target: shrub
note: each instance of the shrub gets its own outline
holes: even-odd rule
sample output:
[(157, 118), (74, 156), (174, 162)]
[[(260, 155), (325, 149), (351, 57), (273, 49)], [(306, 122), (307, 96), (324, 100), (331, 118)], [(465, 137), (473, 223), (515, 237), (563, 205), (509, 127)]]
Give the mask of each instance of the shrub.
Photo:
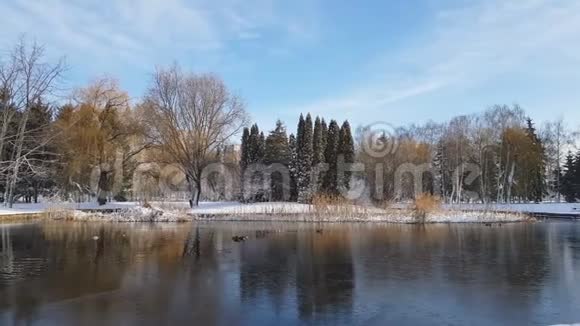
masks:
[(311, 203), (315, 217), (323, 217), (332, 216), (337, 218), (356, 217), (362, 217), (367, 216), (369, 212), (366, 207), (354, 205), (351, 201), (341, 196), (337, 196), (318, 194), (313, 197)]
[(424, 223), (427, 215), (428, 214), (434, 212), (440, 209), (441, 205), (441, 201), (439, 197), (429, 194), (419, 194), (415, 199), (413, 207), (413, 210), (418, 221)]

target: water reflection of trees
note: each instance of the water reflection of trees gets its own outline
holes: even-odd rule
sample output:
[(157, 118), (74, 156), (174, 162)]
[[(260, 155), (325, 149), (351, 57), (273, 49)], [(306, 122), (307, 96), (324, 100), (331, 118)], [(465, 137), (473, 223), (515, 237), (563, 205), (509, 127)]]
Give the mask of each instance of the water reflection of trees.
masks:
[[(175, 309), (197, 313), (196, 317), (216, 318), (219, 302), (212, 306), (210, 294), (201, 303), (198, 296), (213, 292), (218, 281), (208, 284), (208, 279), (216, 268), (214, 245), (211, 238), (211, 232), (201, 235), (189, 226), (165, 227), (146, 225), (93, 224), (89, 223), (63, 225), (52, 223), (28, 226), (25, 232), (14, 234), (10, 240), (16, 261), (23, 261), (30, 257), (37, 257), (44, 265), (44, 270), (31, 276), (32, 266), (21, 264), (21, 269), (13, 272), (14, 276), (21, 276), (25, 281), (3, 277), (0, 289), (0, 318), (2, 311), (10, 311), (11, 322), (28, 321), (48, 313), (46, 308), (54, 305), (61, 306), (67, 312), (54, 315), (66, 319), (60, 322), (78, 324), (84, 320), (117, 320), (141, 318), (163, 324), (184, 316), (183, 314), (174, 315)], [(193, 258), (183, 251), (192, 238), (198, 243), (198, 254)]]
[[(292, 278), (295, 273), (295, 264), (296, 233), (283, 233), (253, 241), (249, 241), (240, 245), (240, 295), (242, 300), (247, 303), (259, 301), (261, 295), (266, 297), (272, 303), (273, 307), (277, 312), (281, 310), (291, 290), (293, 282)], [(261, 237), (263, 233), (258, 231), (258, 235)]]
[(303, 234), (299, 237), (298, 248), (297, 277), (297, 287), (298, 309), (301, 318), (321, 317), (326, 318), (337, 318), (347, 315), (351, 312), (353, 303), (354, 277), (354, 270), (348, 230), (337, 231), (320, 234), (312, 232)]
[(303, 320), (336, 318), (349, 315), (352, 310), (354, 282), (354, 270), (350, 247), (349, 231), (345, 229), (324, 233), (317, 233), (313, 227), (294, 232), (286, 232), (273, 234), (262, 240), (245, 243), (241, 246), (240, 289), (242, 299), (247, 306), (256, 303), (270, 302), (277, 314), (293, 300), (288, 296), (295, 295), (298, 317)]
[[(489, 228), (478, 225), (429, 225), (425, 226), (394, 226), (369, 230), (366, 237), (360, 238), (356, 246), (355, 256), (360, 257), (360, 268), (364, 274), (363, 278), (368, 286), (390, 289), (397, 288), (400, 300), (409, 300), (409, 304), (413, 304), (415, 299), (432, 302), (431, 309), (442, 311), (469, 311), (475, 314), (494, 313), (483, 309), (494, 307), (496, 314), (516, 318), (528, 318), (532, 316), (537, 298), (550, 272), (550, 260), (561, 258), (552, 256), (549, 248), (550, 242), (542, 225), (509, 225)], [(396, 305), (397, 301), (385, 299), (390, 304)]]
[[(364, 267), (371, 277), (385, 278), (391, 273), (408, 280), (413, 280), (436, 274), (440, 275), (446, 279), (460, 283), (465, 283), (475, 279), (485, 282), (507, 282), (513, 286), (537, 284), (546, 276), (548, 252), (546, 232), (532, 225), (528, 227), (508, 226), (501, 228), (484, 228), (478, 225), (431, 225), (429, 226), (392, 226), (370, 230), (360, 239), (357, 254), (370, 259)], [(375, 273), (377, 264), (383, 265), (379, 274)]]
[[(149, 324), (185, 323), (194, 319), (201, 324), (220, 324), (246, 320), (247, 310), (258, 310), (263, 318), (289, 317), (288, 321), (316, 321), (346, 323), (350, 321), (357, 306), (383, 301), (384, 306), (373, 308), (385, 311), (407, 304), (430, 302), (431, 309), (460, 309), (480, 313), (478, 301), (487, 298), (486, 308), (504, 309), (503, 316), (516, 318), (534, 313), (536, 293), (564, 272), (557, 269), (574, 264), (568, 271), (577, 271), (578, 235), (569, 229), (546, 230), (544, 225), (509, 225), (491, 228), (475, 225), (382, 226), (378, 225), (325, 225), (321, 233), (313, 226), (273, 226), (250, 224), (209, 224), (170, 226), (139, 224), (128, 225), (83, 223), (75, 224), (46, 223), (2, 230), (0, 261), (0, 322), (30, 321), (40, 316), (56, 318), (59, 323), (81, 324), (83, 320), (137, 321)], [(249, 235), (247, 242), (233, 243), (232, 235)], [(58, 307), (60, 313), (51, 314), (51, 307)]]

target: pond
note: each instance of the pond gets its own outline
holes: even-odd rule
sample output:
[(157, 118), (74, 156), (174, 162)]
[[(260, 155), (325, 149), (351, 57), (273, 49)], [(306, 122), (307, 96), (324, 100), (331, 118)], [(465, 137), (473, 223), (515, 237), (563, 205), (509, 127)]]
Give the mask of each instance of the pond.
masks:
[[(580, 322), (580, 223), (564, 222), (506, 224), (501, 226), (459, 225), (303, 224), (232, 222), (181, 224), (112, 224), (57, 222), (41, 222), (19, 225), (1, 225), (0, 282), (0, 324), (63, 325), (254, 325), (259, 324), (412, 325), (539, 325)], [(232, 241), (233, 236), (247, 236), (246, 241)]]

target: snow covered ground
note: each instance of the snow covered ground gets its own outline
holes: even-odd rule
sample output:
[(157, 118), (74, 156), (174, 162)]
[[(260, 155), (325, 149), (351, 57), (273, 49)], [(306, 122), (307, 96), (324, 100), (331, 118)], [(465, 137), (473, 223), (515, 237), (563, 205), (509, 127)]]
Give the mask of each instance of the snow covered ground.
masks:
[[(31, 204), (16, 204), (13, 209), (0, 208), (0, 215), (32, 214), (46, 212), (68, 211), (67, 214), (54, 214), (54, 218), (84, 220), (127, 221), (125, 222), (152, 221), (166, 222), (194, 220), (274, 220), (297, 221), (375, 221), (399, 223), (412, 223), (417, 221), (414, 212), (405, 205), (396, 205), (396, 207), (387, 209), (349, 205), (343, 205), (320, 207), (300, 203), (278, 202), (244, 204), (236, 202), (201, 202), (199, 207), (189, 209), (187, 202), (151, 202), (151, 208), (143, 208), (138, 202), (125, 202), (111, 203), (101, 206), (94, 202), (87, 203), (53, 203)], [(565, 204), (555, 204), (501, 205), (489, 206), (472, 204), (470, 205), (455, 205), (445, 206), (440, 210), (427, 215), (425, 222), (514, 222), (528, 219), (520, 212), (569, 212), (579, 205)], [(121, 208), (121, 212), (107, 213), (98, 213), (98, 210), (110, 210)], [(86, 213), (79, 210), (89, 210), (97, 212)], [(490, 212), (490, 208), (500, 211), (498, 213)]]
[(121, 222), (187, 222), (192, 220), (192, 217), (179, 210), (168, 210), (152, 207), (131, 207), (129, 208), (124, 208), (123, 210), (111, 213), (104, 213), (94, 212), (90, 213), (79, 211), (75, 211), (71, 214), (57, 214), (51, 219), (56, 220), (92, 221)]
[(45, 202), (41, 203), (33, 203), (27, 204), (21, 203), (17, 203), (11, 208), (0, 206), (0, 215), (11, 215), (34, 214), (45, 212), (51, 209), (68, 209), (72, 210), (81, 209), (91, 209), (100, 210), (121, 209), (136, 206), (137, 203), (133, 202), (121, 202), (107, 203), (106, 205), (100, 206), (96, 202), (74, 203), (68, 203), (60, 202), (58, 203)]
[[(417, 222), (414, 212), (403, 207), (392, 209), (385, 209), (374, 207), (367, 207), (348, 205), (329, 206), (322, 208), (307, 204), (280, 202), (242, 204), (235, 202), (226, 202), (222, 203), (205, 203), (189, 211), (197, 220), (239, 220), (266, 221), (270, 220), (289, 221), (317, 221), (332, 222), (363, 221), (405, 223), (413, 223)], [(452, 222), (459, 223), (489, 222), (493, 223), (502, 222), (516, 222), (528, 220), (526, 216), (517, 213), (473, 212), (467, 212), (451, 209), (443, 209), (427, 215), (425, 219), (426, 223), (448, 223)]]
[(481, 204), (467, 204), (445, 205), (445, 208), (463, 210), (482, 210), (514, 212), (529, 213), (576, 213), (580, 214), (580, 203), (539, 203), (537, 204), (491, 204), (487, 205)]
[(309, 213), (314, 209), (312, 205), (303, 204), (291, 202), (272, 202), (258, 203), (244, 204), (237, 202), (202, 202), (199, 206), (190, 210), (192, 214), (216, 215), (239, 214), (278, 214), (276, 213), (285, 214), (304, 214)]

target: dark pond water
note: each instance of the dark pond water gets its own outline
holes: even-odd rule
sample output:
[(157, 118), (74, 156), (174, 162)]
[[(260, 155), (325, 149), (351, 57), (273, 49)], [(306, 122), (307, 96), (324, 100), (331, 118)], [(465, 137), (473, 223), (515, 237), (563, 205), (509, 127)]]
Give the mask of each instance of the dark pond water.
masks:
[[(553, 223), (517, 224), (486, 228), (482, 225), (430, 225), (426, 226), (359, 224), (325, 225), (246, 223), (155, 225), (47, 223), (10, 226), (1, 226), (0, 285), (0, 325), (22, 324), (43, 325), (291, 325), (295, 324), (368, 325), (403, 324), (424, 325), (539, 325), (580, 322), (580, 223)], [(232, 242), (233, 235), (248, 235), (246, 242)]]

